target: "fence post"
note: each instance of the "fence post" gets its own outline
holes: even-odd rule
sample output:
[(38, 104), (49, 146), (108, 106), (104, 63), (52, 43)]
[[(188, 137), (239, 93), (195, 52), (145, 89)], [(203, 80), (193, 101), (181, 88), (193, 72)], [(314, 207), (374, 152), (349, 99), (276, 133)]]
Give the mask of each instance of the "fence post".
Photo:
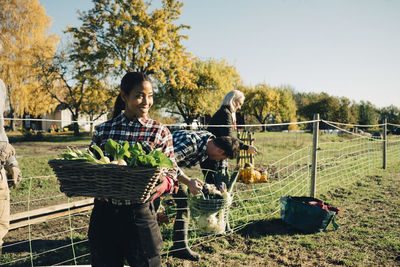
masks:
[(314, 114), (313, 131), (313, 135), (312, 154), (311, 181), (310, 196), (315, 198), (316, 194), (316, 188), (317, 168), (317, 153), (318, 143), (319, 123), (319, 114)]
[(383, 169), (386, 169), (387, 165), (387, 120), (385, 117), (384, 121), (383, 134)]

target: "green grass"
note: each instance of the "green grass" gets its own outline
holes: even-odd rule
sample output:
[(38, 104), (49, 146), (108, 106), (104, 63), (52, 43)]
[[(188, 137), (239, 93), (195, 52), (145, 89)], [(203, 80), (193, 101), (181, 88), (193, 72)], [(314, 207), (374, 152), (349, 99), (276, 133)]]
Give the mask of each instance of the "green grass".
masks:
[(37, 134), (33, 134), (31, 139), (25, 135), (18, 132), (10, 132), (12, 133), (7, 133), (10, 143), (27, 142), (32, 143), (36, 143), (36, 142), (44, 144), (49, 143), (57, 143), (64, 144), (62, 143), (75, 144), (86, 144), (90, 143), (91, 138), (91, 134), (88, 132), (81, 132), (79, 136), (74, 136), (72, 132), (48, 133), (40, 133), (38, 138)]
[[(336, 219), (341, 228), (336, 231), (330, 225), (326, 232), (314, 234), (303, 234), (286, 228), (277, 217), (257, 220), (235, 233), (221, 238), (215, 242), (211, 253), (207, 243), (194, 249), (201, 252), (203, 259), (199, 264), (204, 266), (243, 266), (247, 265), (256, 266), (329, 266), (334, 265), (357, 266), (400, 266), (400, 260), (400, 220), (397, 212), (400, 202), (399, 186), (400, 182), (400, 168), (398, 164), (391, 164), (386, 171), (375, 169), (369, 175), (358, 178), (359, 184), (353, 183), (345, 187), (332, 188), (319, 197), (328, 200), (341, 209), (343, 214)], [(170, 258), (166, 266), (183, 266), (187, 263)], [(228, 249), (224, 246), (222, 240), (226, 240), (230, 245)], [(377, 182), (376, 176), (381, 176), (380, 182)], [(379, 206), (373, 203), (379, 201)]]

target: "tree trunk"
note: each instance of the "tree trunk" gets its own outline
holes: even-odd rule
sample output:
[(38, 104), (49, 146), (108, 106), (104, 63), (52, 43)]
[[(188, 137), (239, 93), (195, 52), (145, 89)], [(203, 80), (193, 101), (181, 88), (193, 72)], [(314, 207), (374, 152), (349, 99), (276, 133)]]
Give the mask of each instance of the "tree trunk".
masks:
[(78, 121), (78, 115), (73, 114), (72, 117), (73, 121), (75, 121), (74, 124), (74, 136), (79, 136), (80, 134), (79, 129), (79, 125), (77, 121)]
[(10, 123), (10, 128), (12, 132), (15, 132), (16, 130), (16, 120), (15, 120), (17, 117), (13, 111), (14, 110), (10, 110), (12, 120), (11, 118)]
[(80, 135), (79, 128), (79, 124), (76, 122), (74, 122), (74, 136), (79, 136)]
[(266, 126), (262, 125), (264, 126), (261, 126), (262, 128), (261, 132), (265, 132), (266, 130)]
[(10, 127), (11, 131), (15, 132), (15, 118), (16, 120), (17, 116), (15, 116), (14, 110), (11, 106), (10, 104), (10, 114), (7, 116), (11, 118), (10, 123)]

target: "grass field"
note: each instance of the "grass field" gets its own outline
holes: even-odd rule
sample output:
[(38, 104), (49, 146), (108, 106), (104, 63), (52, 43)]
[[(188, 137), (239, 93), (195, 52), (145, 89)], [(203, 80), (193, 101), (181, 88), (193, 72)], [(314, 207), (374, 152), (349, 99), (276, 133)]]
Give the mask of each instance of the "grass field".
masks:
[[(230, 214), (231, 223), (236, 231), (228, 236), (202, 236), (196, 230), (196, 226), (192, 223), (191, 240), (194, 249), (202, 254), (203, 260), (195, 264), (167, 257), (167, 249), (171, 246), (172, 223), (161, 226), (164, 239), (165, 265), (170, 266), (331, 266), (337, 265), (354, 266), (400, 266), (400, 232), (399, 188), (400, 172), (400, 150), (397, 138), (388, 146), (389, 154), (389, 165), (387, 170), (379, 169), (382, 165), (381, 142), (355, 138), (350, 136), (320, 135), (318, 197), (342, 209), (343, 215), (337, 219), (342, 228), (335, 232), (331, 227), (324, 233), (305, 235), (286, 229), (279, 218), (279, 197), (283, 195), (308, 195), (310, 184), (310, 147), (312, 136), (308, 133), (270, 133), (255, 133), (255, 143), (260, 152), (255, 159), (255, 167), (269, 168), (269, 183), (247, 185), (238, 182), (234, 192), (234, 200)], [(90, 212), (77, 216), (56, 220), (11, 231), (6, 237), (6, 244), (12, 244), (23, 240), (36, 239), (31, 243), (26, 242), (6, 252), (0, 260), (0, 265), (25, 256), (27, 261), (5, 264), (8, 266), (49, 265), (65, 261), (65, 264), (88, 264), (87, 249), (87, 225)], [(56, 157), (68, 144), (82, 149), (90, 143), (89, 134), (76, 139), (69, 134), (45, 135), (41, 141), (25, 142), (18, 135), (12, 138), (13, 144), (16, 148), (19, 162), (25, 178), (21, 186), (12, 190), (12, 213), (70, 201), (59, 191), (57, 182), (47, 163), (48, 159)], [(185, 172), (194, 177), (201, 177), (200, 168), (193, 168)], [(31, 248), (37, 256), (31, 261), (29, 252)], [(171, 220), (174, 216), (173, 207), (168, 215)], [(74, 251), (71, 250), (71, 236), (73, 237)], [(77, 259), (74, 263), (71, 259), (74, 254)], [(231, 162), (232, 168), (236, 164)]]
[(356, 182), (346, 187), (333, 188), (318, 197), (328, 199), (330, 203), (340, 208), (343, 214), (336, 219), (341, 228), (336, 232), (330, 224), (326, 232), (314, 234), (303, 234), (286, 228), (277, 215), (272, 218), (257, 220), (231, 235), (218, 238), (211, 242), (206, 242), (194, 248), (194, 249), (202, 254), (203, 258), (198, 264), (194, 264), (169, 258), (166, 266), (400, 266), (400, 168), (398, 164), (391, 164), (387, 170), (378, 170), (364, 177), (359, 177)]

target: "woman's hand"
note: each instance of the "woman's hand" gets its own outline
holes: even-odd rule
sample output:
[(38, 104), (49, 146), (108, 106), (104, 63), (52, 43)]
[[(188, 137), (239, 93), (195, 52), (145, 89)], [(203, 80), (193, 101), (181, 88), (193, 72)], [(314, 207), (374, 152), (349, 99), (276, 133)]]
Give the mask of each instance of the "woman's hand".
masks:
[(254, 146), (250, 145), (248, 151), (249, 153), (254, 154), (258, 152), (257, 148)]

